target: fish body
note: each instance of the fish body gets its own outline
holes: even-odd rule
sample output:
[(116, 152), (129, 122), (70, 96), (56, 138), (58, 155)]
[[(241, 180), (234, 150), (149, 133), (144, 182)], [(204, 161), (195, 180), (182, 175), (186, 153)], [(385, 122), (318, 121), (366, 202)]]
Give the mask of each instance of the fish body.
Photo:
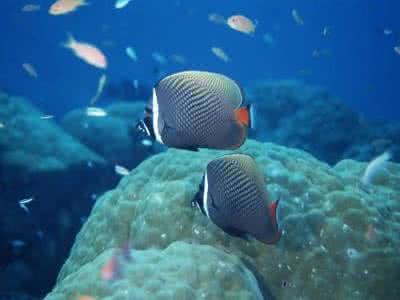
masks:
[(129, 175), (130, 171), (126, 168), (122, 166), (118, 165), (115, 165), (114, 169), (116, 173), (122, 176), (126, 176)]
[(200, 148), (223, 149), (234, 149), (240, 147), (246, 139), (251, 120), (249, 106), (243, 106), (243, 96), (241, 88), (231, 79), (221, 74), (198, 71), (187, 71), (169, 75), (157, 83), (153, 89), (153, 95), (145, 110), (145, 118), (136, 126), (148, 136), (167, 146), (171, 147), (196, 151)]
[(97, 101), (100, 96), (101, 95), (107, 80), (107, 78), (105, 74), (104, 74), (99, 77), (98, 85), (97, 90), (95, 95), (90, 101), (90, 105), (94, 105)]
[(296, 9), (292, 9), (292, 16), (295, 22), (299, 25), (304, 25), (305, 23), (304, 24), (304, 19), (302, 17)]
[(131, 1), (132, 0), (117, 0), (115, 3), (115, 8), (117, 9), (121, 9), (128, 5)]
[(220, 59), (225, 62), (229, 62), (230, 60), (230, 58), (222, 48), (216, 47), (212, 47), (211, 50), (214, 55)]
[(391, 29), (385, 28), (383, 30), (383, 34), (386, 35), (391, 35), (393, 32)]
[(103, 117), (107, 116), (107, 112), (104, 109), (96, 107), (87, 107), (86, 111), (86, 115), (92, 117)]
[(75, 40), (73, 36), (69, 34), (68, 40), (63, 46), (67, 48), (72, 50), (77, 57), (83, 60), (87, 63), (98, 68), (105, 69), (107, 66), (107, 60), (105, 56), (102, 51), (93, 45)]
[(221, 15), (216, 13), (211, 13), (208, 15), (208, 19), (211, 23), (212, 22), (216, 24), (224, 24), (228, 21)]
[(19, 205), (26, 213), (30, 213), (30, 211), (27, 205), (28, 204), (34, 200), (34, 199), (32, 196), (31, 198), (27, 198), (25, 199), (19, 200)]
[(120, 276), (120, 265), (118, 260), (118, 256), (114, 254), (110, 259), (109, 261), (105, 263), (101, 269), (101, 278), (106, 281), (112, 281), (118, 279)]
[(47, 120), (52, 119), (55, 117), (52, 115), (42, 115), (44, 116), (40, 116), (41, 121), (42, 120)]
[(172, 54), (171, 56), (171, 60), (178, 64), (182, 65), (186, 64), (186, 58), (184, 56), (177, 54)]
[(127, 47), (126, 49), (126, 53), (128, 57), (135, 61), (139, 60), (138, 59), (135, 49), (131, 47)]
[(370, 162), (365, 170), (361, 179), (361, 182), (366, 185), (371, 184), (373, 180), (376, 175), (384, 166), (387, 161), (391, 159), (391, 153), (388, 151), (382, 154), (374, 159)]
[(229, 17), (226, 22), (228, 26), (234, 30), (247, 34), (251, 35), (255, 33), (256, 27), (255, 23), (253, 21), (246, 17), (242, 15), (234, 15), (230, 17)]
[(275, 243), (280, 239), (281, 235), (277, 214), (279, 200), (274, 202), (269, 202), (262, 173), (258, 170), (255, 162), (250, 156), (242, 154), (231, 154), (215, 159), (208, 164), (198, 191), (191, 203), (197, 206), (211, 221), (227, 233), (231, 235), (244, 238), (249, 235), (264, 243), (269, 244)]
[(265, 33), (262, 38), (263, 38), (263, 40), (266, 44), (271, 45), (273, 45), (275, 43), (275, 39), (274, 38), (271, 34), (267, 33)]
[(54, 15), (61, 15), (65, 14), (70, 13), (76, 10), (81, 6), (88, 5), (85, 1), (86, 0), (57, 0), (57, 1), (53, 3), (49, 9), (49, 14)]
[(330, 28), (326, 26), (325, 26), (322, 31), (322, 35), (325, 37), (329, 35), (330, 33)]
[(153, 60), (158, 63), (158, 64), (163, 65), (167, 64), (168, 62), (167, 58), (162, 54), (158, 52), (153, 52), (152, 55)]
[(22, 7), (21, 11), (26, 12), (32, 12), (39, 11), (40, 9), (40, 5), (36, 4), (27, 4)]
[(22, 240), (12, 240), (11, 242), (10, 240), (10, 244), (14, 247), (17, 248), (24, 247), (26, 244), (27, 243)]
[(22, 66), (27, 73), (32, 77), (34, 78), (38, 78), (38, 74), (33, 65), (29, 63), (23, 63)]
[(81, 295), (77, 297), (77, 300), (95, 300), (95, 298), (91, 296), (87, 295)]

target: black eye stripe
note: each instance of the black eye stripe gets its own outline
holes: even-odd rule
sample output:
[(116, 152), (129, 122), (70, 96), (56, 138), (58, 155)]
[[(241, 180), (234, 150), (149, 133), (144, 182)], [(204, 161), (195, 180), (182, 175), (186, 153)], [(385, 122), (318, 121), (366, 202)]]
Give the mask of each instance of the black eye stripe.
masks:
[(149, 107), (145, 107), (145, 112), (150, 113), (154, 112), (151, 110), (153, 109)]

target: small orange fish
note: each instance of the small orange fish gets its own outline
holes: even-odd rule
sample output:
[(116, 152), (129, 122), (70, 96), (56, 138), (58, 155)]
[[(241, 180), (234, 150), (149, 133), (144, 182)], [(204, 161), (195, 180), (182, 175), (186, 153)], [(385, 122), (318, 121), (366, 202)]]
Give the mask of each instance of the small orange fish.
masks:
[(24, 12), (30, 12), (39, 11), (40, 9), (40, 5), (34, 4), (27, 4), (23, 6), (21, 10)]
[(105, 56), (100, 49), (90, 44), (82, 42), (75, 40), (73, 36), (69, 34), (68, 40), (63, 46), (73, 51), (75, 55), (83, 60), (87, 63), (92, 65), (98, 68), (105, 69), (107, 66), (107, 60)]
[(118, 257), (115, 255), (113, 255), (111, 259), (103, 265), (103, 266), (101, 270), (101, 277), (103, 280), (110, 281), (116, 279), (119, 275), (119, 268)]
[(75, 11), (78, 7), (86, 5), (88, 5), (89, 4), (84, 1), (86, 0), (58, 0), (54, 3), (53, 3), (49, 9), (49, 14), (54, 15), (60, 15), (69, 13)]
[(22, 66), (27, 73), (32, 77), (36, 78), (38, 77), (38, 73), (37, 72), (33, 66), (32, 64), (28, 63), (23, 63)]
[(95, 298), (91, 296), (85, 295), (81, 295), (77, 297), (77, 300), (95, 300)]
[(234, 16), (229, 17), (227, 21), (227, 25), (231, 28), (238, 31), (243, 33), (253, 35), (256, 29), (256, 26), (253, 22), (253, 21), (246, 17), (242, 15), (232, 15)]

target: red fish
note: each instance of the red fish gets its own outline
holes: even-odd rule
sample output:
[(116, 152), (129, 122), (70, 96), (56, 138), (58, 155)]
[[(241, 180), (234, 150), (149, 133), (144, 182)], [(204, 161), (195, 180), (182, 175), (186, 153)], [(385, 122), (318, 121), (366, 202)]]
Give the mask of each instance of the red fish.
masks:
[(113, 255), (109, 261), (104, 264), (101, 270), (101, 275), (102, 279), (106, 281), (110, 281), (118, 279), (120, 274), (120, 267), (117, 255)]

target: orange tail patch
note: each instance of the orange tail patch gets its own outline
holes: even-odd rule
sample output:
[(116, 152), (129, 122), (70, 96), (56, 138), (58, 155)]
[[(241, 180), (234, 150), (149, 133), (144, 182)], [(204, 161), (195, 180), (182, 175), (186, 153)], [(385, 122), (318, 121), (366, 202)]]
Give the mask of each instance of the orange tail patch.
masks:
[(236, 109), (234, 112), (235, 118), (240, 124), (244, 125), (249, 126), (250, 119), (250, 115), (248, 107), (243, 107)]

